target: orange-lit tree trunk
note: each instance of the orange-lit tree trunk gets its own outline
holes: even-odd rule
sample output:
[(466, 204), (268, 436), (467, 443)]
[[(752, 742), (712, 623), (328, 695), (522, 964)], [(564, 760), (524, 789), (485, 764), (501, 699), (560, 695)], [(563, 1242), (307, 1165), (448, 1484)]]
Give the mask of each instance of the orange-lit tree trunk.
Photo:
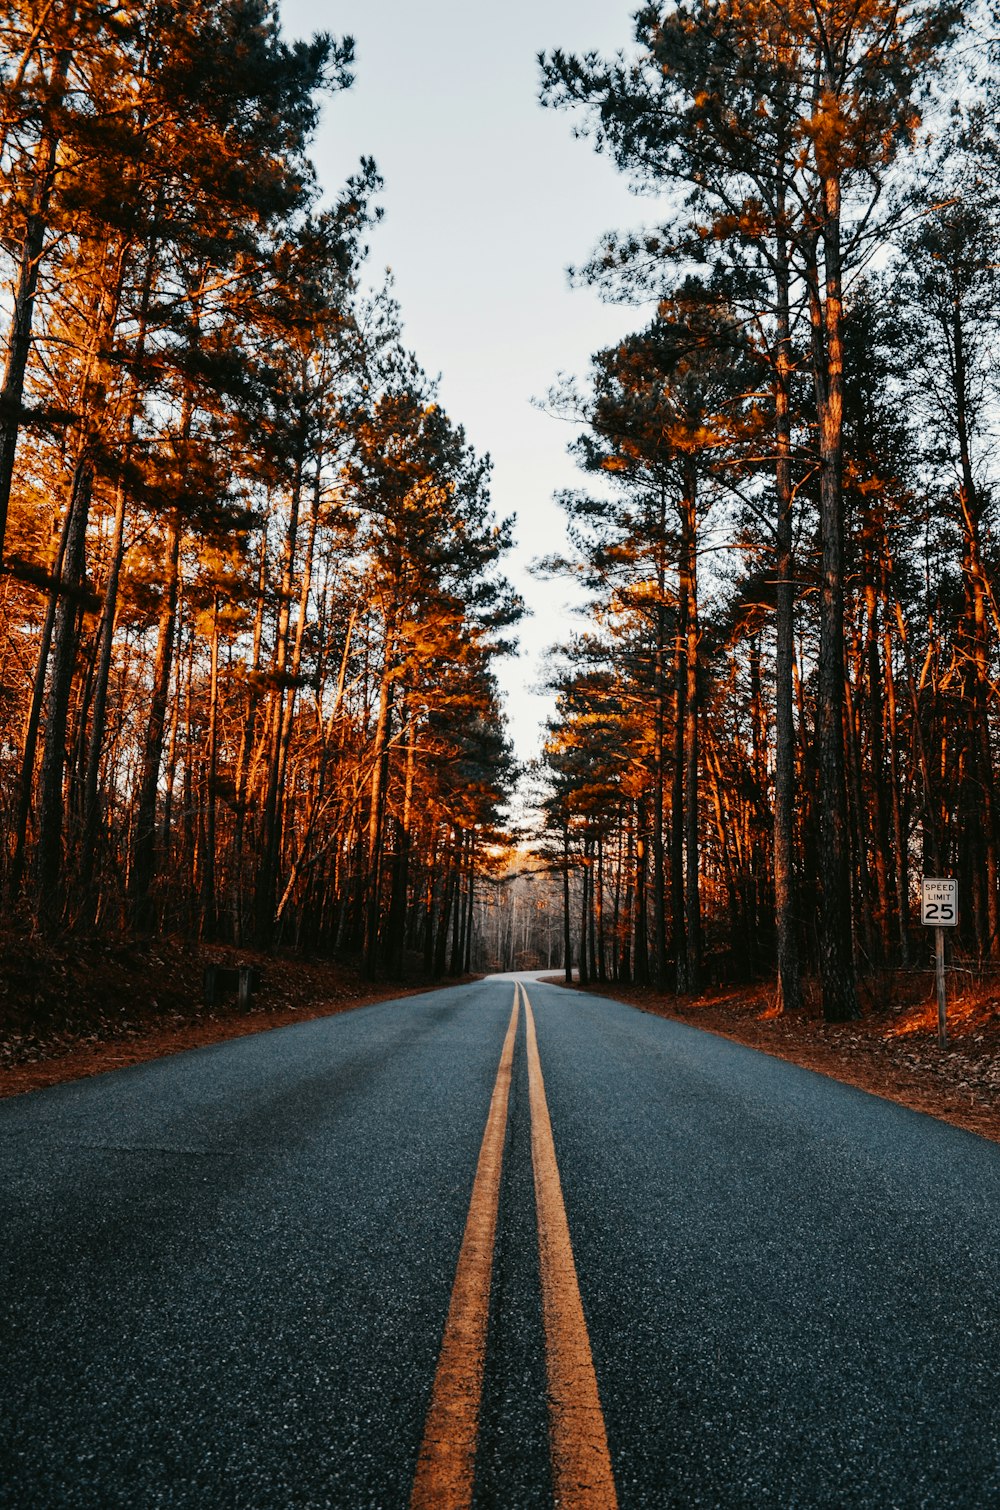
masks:
[(843, 321), (841, 275), (841, 182), (838, 172), (832, 167), (823, 178), (823, 283), (821, 289), (818, 270), (811, 270), (814, 374), (819, 421), (821, 574), (819, 604), (820, 637), (817, 682), (816, 739), (817, 744), (821, 904), (819, 938), (824, 1017), (828, 1021), (844, 1021), (859, 1017), (855, 970), (851, 886), (851, 861), (847, 801), (844, 732), (845, 705), (843, 457)]
[(151, 931), (155, 922), (151, 894), (155, 875), (157, 851), (156, 836), (157, 803), (179, 603), (182, 524), (178, 509), (174, 508), (169, 515), (164, 543), (164, 566), (148, 721), (146, 727), (137, 802), (130, 879), (131, 909), (134, 924), (142, 930)]
[[(297, 542), (303, 480), (301, 463), (297, 465), (284, 551), (276, 635), (275, 684), (271, 715), (264, 815), (263, 857), (257, 880), (258, 936), (262, 942), (270, 942), (277, 919), (277, 900), (283, 836), (283, 790), (292, 735), (305, 627), (307, 621), (320, 503), (321, 461), (317, 460), (303, 561), (297, 563)], [(296, 573), (299, 578), (296, 618), (293, 631), (291, 613)]]
[(793, 704), (794, 630), (793, 506), (791, 373), (793, 365), (791, 335), (790, 262), (785, 225), (786, 204), (783, 172), (779, 169), (775, 255), (776, 321), (774, 387), (776, 516), (775, 523), (775, 715), (773, 855), (778, 994), (781, 1010), (798, 1011), (801, 1005), (798, 923), (795, 906), (794, 839), (795, 779), (795, 734)]
[(288, 691), (287, 673), (290, 645), (290, 629), (299, 522), (304, 480), (304, 460), (300, 438), (295, 462), (295, 472), (289, 495), (289, 512), (282, 552), (282, 567), (279, 585), (271, 702), (267, 724), (267, 757), (262, 818), (262, 836), (255, 888), (256, 937), (265, 946), (272, 941), (277, 896), (277, 880), (281, 840), (281, 807), (280, 802), (281, 742)]
[(49, 225), (50, 205), (59, 171), (58, 155), (60, 134), (57, 122), (63, 108), (73, 48), (69, 41), (75, 24), (76, 4), (70, 4), (64, 17), (56, 17), (67, 43), (54, 53), (50, 74), (39, 94), (38, 104), (42, 125), (27, 183), (28, 208), (16, 257), (11, 323), (0, 391), (0, 559), (2, 563), (7, 518), (10, 502), (27, 366), (30, 353), (39, 274)]
[(402, 809), (396, 825), (396, 837), (385, 951), (391, 973), (396, 976), (403, 975), (412, 841), (412, 817), (416, 763), (416, 722), (413, 714), (401, 709), (400, 717), (406, 731), (405, 766)]
[(37, 870), (38, 916), (47, 927), (55, 926), (61, 921), (63, 906), (61, 882), (63, 829), (63, 788), (66, 748), (67, 721), (77, 650), (81, 591), (85, 569), (86, 534), (94, 474), (94, 461), (89, 447), (85, 446), (78, 458), (73, 477), (62, 579), (52, 591), (59, 595), (54, 620), (52, 660), (46, 703), (45, 736), (40, 777)]
[(687, 990), (687, 959), (686, 922), (684, 899), (684, 827), (686, 697), (688, 681), (687, 658), (688, 615), (690, 608), (682, 565), (679, 579), (674, 664), (674, 708), (671, 798), (670, 856), (671, 937), (674, 956), (674, 987), (679, 995)]
[[(127, 395), (118, 483), (115, 494), (115, 510), (109, 554), (108, 570), (98, 634), (98, 650), (83, 800), (83, 818), (79, 885), (84, 918), (95, 921), (91, 891), (100, 830), (100, 767), (107, 729), (107, 704), (122, 570), (125, 558), (125, 529), (129, 496), (126, 480), (126, 470), (132, 458), (136, 422), (141, 398), (139, 379), (132, 378)], [(138, 367), (144, 359), (150, 303), (157, 260), (157, 245), (154, 237), (147, 246), (145, 268), (140, 298), (137, 329), (130, 353), (134, 367)]]
[(682, 506), (681, 577), (681, 596), (685, 603), (685, 689), (683, 733), (684, 775), (683, 795), (685, 871), (684, 917), (685, 921), (685, 989), (690, 992), (699, 990), (701, 969), (701, 935), (699, 805), (699, 632), (697, 554), (697, 474), (694, 459), (689, 458), (685, 467), (686, 485)]
[[(664, 817), (666, 794), (667, 719), (669, 700), (667, 611), (666, 511), (666, 486), (661, 482), (658, 491), (656, 558), (657, 599), (655, 609), (654, 689), (654, 728), (653, 819), (651, 839), (653, 852), (652, 949), (653, 976), (659, 989), (665, 988), (667, 969), (667, 943), (666, 904), (667, 874)], [(676, 845), (680, 842), (676, 819), (672, 811), (671, 824), (671, 886), (673, 925), (676, 935), (677, 907), (675, 894), (677, 859)], [(642, 967), (644, 975), (648, 973), (648, 943), (644, 915), (643, 922)], [(674, 797), (676, 802), (678, 773), (675, 748)]]
[(645, 800), (641, 797), (636, 800), (635, 810), (634, 881), (634, 972), (636, 984), (643, 985), (649, 984), (649, 968), (647, 922), (648, 892), (648, 863), (647, 812)]
[(243, 943), (248, 920), (244, 867), (244, 848), (251, 768), (256, 737), (257, 720), (262, 697), (261, 680), (263, 637), (266, 602), (267, 568), (267, 524), (261, 531), (254, 613), (251, 656), (243, 722), (236, 768), (235, 817), (233, 845), (233, 906), (235, 943)]
[[(366, 850), (364, 933), (364, 967), (366, 975), (373, 978), (378, 968), (382, 918), (382, 889), (386, 810), (389, 770), (390, 736), (396, 680), (396, 627), (391, 617), (385, 626), (383, 670), (380, 681), (378, 711), (374, 740)], [(450, 867), (445, 878), (444, 901), (449, 901), (448, 885), (450, 880)], [(436, 944), (431, 951), (432, 964), (436, 966), (437, 951)]]
[(74, 520), (71, 498), (65, 513), (52, 572), (52, 589), (49, 593), (45, 617), (41, 629), (36, 657), (31, 699), (22, 742), (10, 885), (11, 897), (17, 899), (24, 881), (27, 862), (28, 837), (41, 717), (45, 698), (46, 680), (53, 633), (60, 602), (59, 585), (63, 580), (65, 562)]
[(853, 857), (852, 876), (852, 914), (859, 943), (869, 967), (879, 963), (881, 957), (877, 946), (870, 861), (869, 824), (866, 820), (869, 794), (864, 784), (861, 715), (864, 692), (861, 675), (862, 646), (860, 625), (854, 622), (844, 686), (844, 720), (850, 848)]

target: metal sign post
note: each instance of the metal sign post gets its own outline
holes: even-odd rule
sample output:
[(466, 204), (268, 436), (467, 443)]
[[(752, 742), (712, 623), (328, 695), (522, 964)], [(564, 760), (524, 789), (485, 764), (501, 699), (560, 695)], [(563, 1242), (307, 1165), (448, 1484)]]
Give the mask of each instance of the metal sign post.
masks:
[(957, 926), (958, 917), (958, 883), (956, 879), (924, 877), (922, 881), (921, 906), (921, 921), (923, 925), (933, 927), (935, 932), (935, 958), (938, 1018), (938, 1039), (941, 1048), (947, 1045), (946, 1013), (947, 1009), (945, 962), (944, 928)]

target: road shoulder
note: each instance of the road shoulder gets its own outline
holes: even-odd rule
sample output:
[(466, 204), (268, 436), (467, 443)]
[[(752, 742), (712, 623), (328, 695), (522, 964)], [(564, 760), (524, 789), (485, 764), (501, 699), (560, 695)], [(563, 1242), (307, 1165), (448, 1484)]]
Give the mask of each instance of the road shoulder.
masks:
[[(981, 1021), (961, 1021), (947, 1049), (939, 1049), (927, 1013), (869, 1014), (858, 1023), (828, 1025), (817, 1015), (791, 1016), (773, 1011), (773, 988), (755, 987), (710, 992), (698, 997), (667, 996), (642, 987), (605, 983), (582, 988), (652, 1014), (711, 1032), (937, 1118), (1000, 1143), (1000, 1032), (995, 1011)], [(553, 984), (565, 985), (561, 978), (550, 977)]]
[[(98, 941), (54, 947), (18, 940), (19, 949), (0, 948), (0, 1099), (237, 1038), (477, 979), (473, 976), (430, 983), (370, 982), (355, 969), (332, 962), (219, 948), (200, 948), (157, 939), (147, 944), (103, 945)], [(206, 964), (236, 965), (250, 963), (259, 975), (258, 995), (250, 1010), (242, 1010), (232, 994), (209, 1008), (202, 999), (202, 974)]]

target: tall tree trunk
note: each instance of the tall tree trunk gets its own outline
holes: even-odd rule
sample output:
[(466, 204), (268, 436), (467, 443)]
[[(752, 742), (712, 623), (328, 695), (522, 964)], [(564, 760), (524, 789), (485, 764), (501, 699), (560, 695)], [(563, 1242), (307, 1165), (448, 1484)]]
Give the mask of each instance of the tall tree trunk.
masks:
[[(666, 805), (666, 708), (668, 704), (668, 676), (666, 672), (666, 636), (663, 572), (660, 567), (660, 600), (657, 606), (656, 681), (656, 726), (653, 756), (653, 831), (649, 837), (653, 848), (653, 939), (648, 939), (644, 920), (644, 952), (653, 954), (653, 979), (660, 992), (666, 987), (666, 845), (663, 833), (663, 811)], [(671, 846), (674, 841), (674, 826), (671, 826)], [(671, 847), (671, 863), (675, 852)]]
[(563, 899), (563, 963), (565, 984), (571, 985), (573, 980), (572, 951), (572, 933), (570, 907), (571, 903), (570, 892), (570, 855), (568, 822), (563, 824), (563, 854), (562, 877)]
[(727, 887), (730, 939), (730, 948), (734, 950), (741, 931), (741, 925), (746, 926), (742, 894), (732, 856), (732, 819), (725, 797), (725, 785), (716, 747), (709, 730), (707, 741), (707, 773), (719, 847)]
[(889, 817), (886, 787), (885, 716), (883, 693), (886, 677), (880, 662), (880, 638), (878, 620), (878, 597), (875, 576), (877, 568), (870, 550), (866, 548), (865, 615), (865, 658), (867, 674), (869, 741), (870, 751), (872, 818), (870, 829), (873, 845), (873, 858), (878, 906), (877, 930), (882, 961), (888, 962), (892, 955), (894, 889), (891, 884), (891, 849), (889, 835)]
[(470, 844), (468, 870), (468, 903), (465, 934), (463, 968), (465, 974), (471, 973), (472, 966), (474, 912), (476, 897), (476, 833), (474, 828), (470, 835)]
[(77, 462), (73, 480), (66, 550), (55, 618), (41, 770), (37, 867), (38, 915), (47, 926), (56, 926), (62, 917), (63, 784), (66, 752), (67, 722), (78, 643), (81, 592), (86, 560), (86, 536), (94, 472), (90, 449), (85, 447)]
[(190, 691), (193, 650), (193, 630), (187, 658), (188, 674), (185, 680), (184, 668), (184, 650), (182, 646), (175, 660), (173, 697), (169, 699), (168, 725), (165, 735), (166, 756), (163, 783), (162, 833), (166, 852), (173, 829), (175, 786), (176, 788), (184, 684)]
[(27, 836), (42, 711), (45, 699), (49, 659), (56, 618), (60, 603), (59, 585), (62, 581), (70, 534), (74, 521), (72, 496), (63, 521), (55, 562), (52, 568), (52, 588), (49, 594), (46, 615), (40, 634), (31, 699), (22, 745), (10, 886), (11, 895), (14, 900), (20, 895), (26, 864)]
[(684, 849), (685, 827), (684, 820), (686, 703), (687, 687), (687, 618), (689, 606), (684, 590), (685, 574), (681, 571), (679, 585), (677, 627), (674, 662), (674, 711), (670, 854), (671, 931), (675, 965), (674, 989), (681, 995), (687, 990), (687, 951), (684, 888)]
[[(385, 661), (381, 680), (378, 715), (375, 734), (367, 842), (367, 857), (365, 890), (364, 971), (371, 978), (377, 969), (382, 919), (382, 866), (384, 846), (385, 815), (389, 768), (389, 740), (395, 685), (395, 638), (393, 625), (386, 625)], [(432, 955), (432, 962), (436, 968), (436, 950)], [(445, 901), (451, 900), (447, 895), (447, 875)]]
[(291, 610), (298, 538), (298, 528), (304, 482), (304, 460), (301, 442), (289, 499), (289, 515), (283, 548), (282, 567), (275, 638), (274, 689), (268, 725), (268, 760), (263, 812), (263, 833), (256, 881), (255, 912), (257, 941), (265, 945), (271, 942), (274, 931), (282, 834), (280, 793), (286, 725), (286, 704), (290, 696), (287, 677), (291, 645)]
[(126, 496), (122, 483), (117, 487), (108, 577), (105, 589), (98, 635), (98, 649), (83, 797), (83, 819), (79, 883), (84, 918), (94, 921), (96, 900), (91, 894), (100, 829), (100, 811), (99, 788), (100, 766), (106, 730), (107, 703), (120, 577), (124, 559)]
[(589, 866), (588, 839), (583, 839), (582, 846), (581, 882), (580, 894), (579, 941), (578, 953), (579, 965), (579, 984), (583, 987), (589, 984), (588, 947), (589, 889)]
[(766, 836), (768, 803), (768, 723), (763, 691), (761, 634), (753, 634), (747, 645), (750, 688), (751, 767), (753, 779), (747, 811), (749, 873), (746, 894), (744, 926), (749, 967), (754, 977), (760, 972), (762, 960), (761, 920), (768, 908), (768, 883), (769, 873)]
[(899, 736), (894, 673), (892, 661), (892, 636), (888, 620), (883, 621), (883, 660), (885, 675), (893, 845), (895, 856), (894, 868), (900, 964), (906, 969), (910, 963), (909, 917), (909, 868), (907, 827), (904, 820), (900, 787), (901, 781), (899, 766)]
[(401, 712), (401, 719), (406, 719), (406, 758), (402, 815), (396, 829), (396, 852), (393, 867), (386, 953), (391, 973), (401, 977), (404, 965), (410, 862), (412, 843), (412, 811), (415, 774), (416, 728), (414, 715)]
[[(653, 855), (652, 940), (652, 974), (658, 989), (665, 989), (667, 970), (667, 940), (666, 901), (667, 879), (664, 827), (664, 813), (666, 801), (666, 724), (669, 695), (666, 607), (666, 488), (660, 485), (658, 507), (656, 634), (654, 672), (655, 724), (652, 843)], [(676, 813), (671, 813), (671, 908), (675, 949), (676, 953), (677, 900), (674, 889), (675, 875), (677, 822)], [(644, 945), (648, 946), (644, 926)], [(676, 765), (674, 772), (676, 797)]]
[(984, 895), (980, 931), (980, 951), (995, 958), (1000, 951), (1000, 929), (996, 819), (993, 801), (994, 771), (988, 719), (989, 666), (986, 576), (982, 558), (980, 534), (981, 505), (973, 469), (965, 333), (961, 301), (956, 299), (952, 307), (952, 354), (956, 403), (955, 419), (962, 480), (958, 494), (965, 551), (963, 569), (969, 601), (970, 641), (966, 656), (966, 689), (971, 725), (969, 733), (973, 751), (974, 785), (980, 797), (981, 809), (973, 818), (978, 843), (982, 850), (985, 873), (977, 878)]
[(181, 521), (175, 508), (169, 518), (164, 551), (164, 579), (161, 595), (156, 652), (138, 795), (135, 833), (131, 869), (131, 907), (134, 924), (141, 930), (150, 931), (154, 925), (151, 891), (155, 874), (157, 853), (156, 832), (157, 802), (176, 629), (180, 579)]
[(650, 985), (650, 978), (647, 930), (648, 878), (647, 819), (645, 803), (641, 798), (636, 801), (635, 825), (636, 829), (635, 849), (634, 934), (635, 982), (640, 985)]
[(596, 952), (597, 978), (602, 983), (607, 981), (604, 892), (605, 881), (604, 866), (604, 843), (603, 836), (599, 834), (597, 838), (597, 859), (595, 901)]
[(106, 241), (100, 248), (98, 278), (91, 300), (88, 343), (84, 352), (78, 393), (79, 417), (66, 546), (54, 624), (41, 777), (38, 853), (36, 870), (39, 914), (49, 926), (60, 920), (63, 909), (63, 780), (66, 757), (66, 733), (81, 621), (81, 600), (86, 568), (86, 542), (99, 439), (96, 432), (97, 416), (103, 407), (104, 350), (113, 332), (121, 295), (128, 245), (122, 240), (112, 248)]
[[(855, 920), (855, 932), (860, 935), (863, 955), (869, 965), (878, 963), (880, 959), (877, 942), (868, 855), (866, 809), (860, 740), (860, 720), (854, 697), (854, 684), (849, 673), (845, 676), (844, 699), (844, 723), (850, 847), (854, 858), (852, 870), (852, 915)], [(860, 659), (860, 644), (857, 635), (852, 660), (857, 666)]]
[(598, 979), (597, 943), (596, 936), (596, 913), (595, 902), (598, 884), (597, 853), (598, 840), (594, 837), (589, 842), (589, 885), (586, 930), (589, 965), (589, 977), (592, 982)]
[(468, 894), (465, 882), (467, 863), (467, 845), (468, 835), (463, 831), (459, 830), (456, 870), (456, 900), (453, 913), (451, 948), (449, 972), (453, 977), (461, 973), (462, 946), (464, 939), (465, 912), (468, 901)]
[(701, 966), (701, 929), (699, 843), (699, 715), (698, 670), (699, 632), (697, 588), (697, 483), (694, 463), (690, 461), (686, 469), (687, 479), (683, 527), (683, 596), (687, 602), (685, 648), (684, 785), (685, 917), (686, 990), (693, 992), (699, 989)]
[(783, 184), (779, 198), (779, 227), (775, 252), (776, 286), (776, 368), (775, 372), (776, 488), (775, 555), (776, 574), (775, 643), (775, 722), (773, 853), (778, 991), (779, 1006), (786, 1012), (801, 1009), (801, 992), (798, 927), (794, 903), (795, 888), (794, 865), (795, 737), (793, 702), (794, 643), (793, 502), (791, 404), (792, 352), (790, 310), (790, 274), (788, 246), (784, 233), (785, 199)]
[(435, 978), (439, 978), (445, 974), (449, 927), (454, 903), (458, 869), (457, 846), (454, 830), (446, 847), (445, 871), (443, 881), (442, 903), (435, 940), (433, 958), (433, 969)]
[(243, 944), (247, 920), (246, 913), (244, 871), (244, 845), (251, 762), (255, 741), (257, 717), (261, 699), (260, 681), (267, 578), (267, 528), (265, 523), (261, 535), (252, 647), (251, 673), (248, 682), (246, 709), (237, 762), (235, 816), (233, 847), (233, 889), (234, 941), (238, 945)]
[(633, 979), (634, 938), (633, 927), (634, 899), (636, 874), (635, 851), (635, 830), (627, 814), (625, 820), (625, 855), (618, 858), (625, 871), (624, 893), (622, 902), (618, 954), (616, 961), (616, 979), (628, 983)]
[(213, 601), (210, 655), (209, 722), (206, 768), (205, 817), (205, 849), (201, 890), (202, 936), (214, 939), (218, 930), (217, 889), (216, 875), (217, 865), (217, 783), (218, 749), (219, 655), (220, 642), (218, 593)]
[[(106, 731), (107, 705), (121, 573), (124, 562), (127, 503), (126, 468), (131, 458), (139, 399), (139, 381), (133, 379), (128, 399), (122, 455), (115, 498), (115, 510), (107, 578), (100, 622), (98, 654), (84, 790), (80, 887), (84, 916), (92, 922), (95, 918), (95, 900), (90, 896), (100, 825), (99, 776)], [(148, 316), (158, 249), (154, 238), (147, 251), (136, 336), (132, 348), (133, 371), (138, 368), (145, 354)]]
[[(11, 322), (0, 394), (0, 560), (2, 564), (7, 519), (13, 481), (17, 444), (23, 416), (22, 408), (25, 378), (30, 353), (37, 287), (48, 224), (51, 198), (58, 171), (59, 135), (53, 122), (63, 105), (72, 49), (67, 45), (56, 52), (43, 106), (43, 125), (37, 146), (29, 193), (31, 201), (17, 258)], [(61, 24), (65, 36), (72, 34), (77, 7), (72, 5)]]
[(845, 681), (842, 440), (843, 418), (843, 347), (841, 273), (841, 184), (832, 173), (824, 179), (823, 251), (825, 287), (820, 297), (818, 279), (813, 294), (813, 327), (820, 451), (820, 528), (822, 555), (820, 599), (820, 636), (817, 687), (817, 753), (819, 785), (821, 915), (820, 920), (820, 957), (824, 1020), (833, 1022), (851, 1020), (861, 1015), (857, 996), (851, 897), (851, 862), (847, 802), (844, 733), (844, 685)]

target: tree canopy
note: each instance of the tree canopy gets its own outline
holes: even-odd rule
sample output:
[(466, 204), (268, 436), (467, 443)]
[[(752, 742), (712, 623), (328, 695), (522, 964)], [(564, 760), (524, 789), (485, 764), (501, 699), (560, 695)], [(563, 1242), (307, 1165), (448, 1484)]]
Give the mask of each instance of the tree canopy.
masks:
[(501, 568), (512, 526), (492, 517), (489, 459), (475, 454), (402, 339), (391, 291), (362, 290), (366, 230), (378, 215), (379, 172), (368, 158), (325, 206), (309, 157), (321, 99), (350, 86), (353, 42), (325, 35), (287, 44), (272, 0), (108, 7), (85, 0), (26, 1), (9, 6), (0, 27), (0, 258), (10, 287), (0, 392), (1, 804), (8, 838), (0, 857), (8, 907), (31, 926), (172, 932), (238, 943), (288, 942), (361, 954), (370, 973), (401, 969), (411, 953), (437, 969), (466, 967), (473, 886), (515, 775), (493, 668), (522, 609)]
[[(857, 976), (913, 957), (913, 878), (920, 870), (958, 875), (964, 898), (960, 943), (981, 957), (998, 953), (995, 769), (997, 620), (993, 609), (991, 525), (996, 485), (988, 418), (996, 396), (994, 258), (997, 83), (985, 9), (946, 3), (696, 0), (637, 11), (631, 50), (609, 59), (555, 52), (541, 59), (543, 102), (573, 112), (579, 131), (657, 202), (659, 224), (610, 232), (579, 275), (622, 304), (652, 302), (656, 320), (595, 359), (590, 381), (555, 396), (582, 421), (578, 459), (613, 486), (565, 496), (573, 551), (545, 569), (573, 571), (589, 589), (596, 630), (565, 648), (547, 754), (553, 788), (547, 819), (578, 857), (584, 900), (578, 945), (581, 969), (694, 986), (706, 969), (752, 976), (776, 966), (784, 1004), (798, 1003), (802, 965), (819, 969), (826, 1017), (844, 1019), (858, 1012)], [(595, 804), (614, 747), (631, 781)], [(615, 897), (615, 938), (602, 938), (596, 885)], [(589, 759), (585, 732), (595, 718), (602, 728)]]

